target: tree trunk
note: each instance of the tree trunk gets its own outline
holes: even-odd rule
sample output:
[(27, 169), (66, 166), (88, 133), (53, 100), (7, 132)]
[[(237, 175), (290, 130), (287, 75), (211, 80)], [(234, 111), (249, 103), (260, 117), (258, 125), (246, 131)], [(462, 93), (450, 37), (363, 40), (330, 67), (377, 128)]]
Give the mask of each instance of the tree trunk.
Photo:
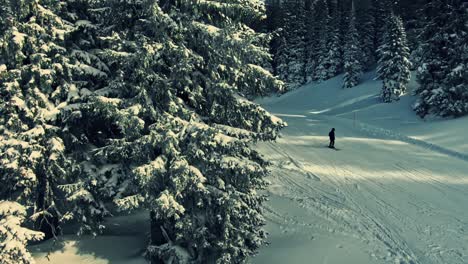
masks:
[(36, 207), (37, 212), (45, 212), (37, 219), (34, 224), (35, 229), (40, 231), (45, 234), (44, 240), (47, 240), (56, 237), (59, 232), (59, 218), (55, 215), (47, 215), (46, 212), (50, 213), (49, 208), (50, 207), (52, 198), (50, 192), (50, 188), (48, 178), (46, 173), (43, 168), (38, 170), (38, 178), (37, 192)]

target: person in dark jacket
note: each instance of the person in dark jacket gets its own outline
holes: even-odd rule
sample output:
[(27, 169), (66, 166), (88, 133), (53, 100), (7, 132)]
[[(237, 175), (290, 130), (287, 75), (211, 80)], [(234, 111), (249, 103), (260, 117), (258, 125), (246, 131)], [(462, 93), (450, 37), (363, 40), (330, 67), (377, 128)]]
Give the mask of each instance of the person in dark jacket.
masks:
[(329, 132), (329, 134), (330, 141), (329, 148), (334, 148), (335, 142), (335, 128), (331, 128), (333, 129)]

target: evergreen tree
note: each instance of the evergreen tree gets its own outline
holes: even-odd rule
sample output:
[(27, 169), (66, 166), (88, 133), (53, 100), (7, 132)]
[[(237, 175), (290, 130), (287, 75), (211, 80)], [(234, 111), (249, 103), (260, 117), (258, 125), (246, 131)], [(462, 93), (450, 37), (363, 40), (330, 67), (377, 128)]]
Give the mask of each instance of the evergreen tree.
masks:
[[(248, 150), (247, 143), (255, 139), (273, 139), (282, 123), (271, 118), (264, 110), (240, 97), (238, 92), (245, 94), (263, 94), (279, 84), (269, 73), (256, 65), (269, 58), (267, 52), (259, 44), (263, 38), (248, 28), (249, 20), (262, 18), (262, 9), (250, 3), (235, 3), (227, 5), (211, 2), (194, 6), (189, 2), (162, 2), (130, 3), (110, 1), (112, 12), (126, 16), (106, 18), (100, 28), (113, 30), (100, 32), (101, 59), (108, 65), (114, 78), (108, 80), (100, 88), (96, 87), (77, 118), (70, 113), (69, 126), (77, 128), (72, 134), (77, 138), (85, 138), (93, 147), (88, 151), (91, 162), (84, 160), (86, 179), (77, 190), (68, 187), (70, 200), (84, 189), (92, 197), (78, 202), (113, 201), (121, 210), (130, 210), (140, 207), (149, 209), (152, 226), (148, 256), (152, 259), (188, 258), (197, 263), (205, 263), (211, 259), (221, 263), (239, 263), (255, 252), (265, 237), (260, 228), (264, 223), (259, 206), (263, 198), (254, 192), (264, 186), (263, 178), (266, 174), (265, 163), (256, 152)], [(123, 10), (135, 10), (131, 17)], [(180, 26), (174, 21), (185, 21)], [(88, 124), (83, 128), (77, 124)], [(97, 225), (86, 223), (91, 227)]]
[(342, 57), (342, 43), (340, 35), (340, 19), (341, 15), (337, 0), (332, 0), (329, 6), (329, 10), (331, 18), (329, 22), (330, 23), (329, 28), (330, 32), (328, 34), (328, 51), (326, 56), (325, 61), (327, 61), (328, 74), (327, 79), (334, 77), (342, 71), (343, 64)]
[(358, 13), (358, 18), (357, 18), (359, 22), (357, 26), (360, 37), (359, 37), (363, 55), (361, 59), (361, 63), (365, 70), (370, 70), (376, 62), (376, 51), (377, 49), (375, 39), (375, 20), (373, 15), (368, 11), (371, 9), (360, 9), (356, 12)]
[(392, 11), (392, 0), (370, 0), (370, 11), (373, 16), (374, 28), (374, 45), (376, 53), (375, 56), (377, 60), (380, 59), (380, 54), (378, 54), (377, 49), (383, 42), (384, 37), (385, 27), (387, 23), (387, 20)]
[(425, 8), (424, 13), (430, 22), (426, 24), (421, 35), (419, 51), (421, 62), (417, 72), (417, 76), (420, 86), (416, 91), (420, 98), (414, 106), (415, 111), (422, 117), (427, 115), (450, 116), (460, 116), (468, 113), (468, 95), (466, 87), (466, 57), (464, 52), (466, 52), (467, 24), (466, 6), (461, 1), (433, 0)]
[(314, 73), (317, 66), (317, 50), (316, 48), (319, 42), (318, 35), (318, 28), (315, 23), (316, 19), (313, 5), (312, 3), (306, 7), (305, 16), (305, 29), (306, 27), (305, 34), (305, 57), (306, 55), (305, 62), (305, 70), (306, 82), (310, 82), (310, 81), (314, 80)]
[(344, 48), (344, 79), (343, 88), (351, 88), (355, 86), (359, 83), (359, 79), (362, 73), (362, 68), (360, 60), (362, 56), (361, 49), (359, 45), (359, 35), (356, 28), (356, 18), (354, 5), (353, 3), (350, 20)]
[(417, 50), (418, 42), (418, 38), (425, 23), (424, 19), (424, 15), (422, 13), (422, 8), (424, 7), (426, 0), (413, 0), (411, 1), (399, 1), (394, 5), (396, 6), (394, 11), (401, 17), (404, 23), (404, 27), (407, 33), (408, 45), (411, 51)]
[(274, 72), (278, 77), (278, 78), (282, 80), (287, 81), (289, 77), (289, 66), (288, 68), (289, 62), (289, 57), (288, 44), (286, 40), (286, 37), (283, 31), (283, 29), (280, 29), (279, 34), (276, 36), (275, 40), (275, 44), (277, 47), (274, 56), (274, 61), (273, 65), (275, 65), (275, 69)]
[(277, 75), (282, 72), (277, 70), (278, 64), (283, 65), (282, 63), (278, 63), (277, 57), (279, 56), (280, 52), (280, 48), (282, 44), (282, 41), (284, 38), (283, 34), (281, 34), (282, 30), (281, 27), (281, 23), (283, 20), (283, 16), (281, 6), (281, 1), (277, 0), (267, 0), (266, 3), (267, 18), (266, 21), (267, 27), (266, 25), (267, 31), (271, 34), (270, 49), (270, 53), (274, 55), (271, 61), (271, 71)]
[[(315, 17), (316, 15), (315, 25), (318, 29), (317, 32), (318, 32), (317, 36), (319, 40), (317, 44), (315, 55), (317, 59), (317, 65), (314, 71), (314, 80), (319, 80), (321, 81), (329, 79), (335, 76), (339, 71), (341, 63), (341, 54), (339, 33), (339, 29), (337, 25), (338, 17), (336, 16), (330, 16), (330, 12), (327, 0), (318, 0), (315, 5)], [(333, 14), (337, 11), (334, 5)]]
[(305, 83), (306, 79), (305, 74), (306, 49), (305, 36), (305, 3), (301, 0), (286, 0), (282, 3), (283, 17), (283, 25), (280, 38), (279, 45), (276, 56), (276, 63), (277, 69), (276, 74), (285, 82), (289, 90), (296, 88)]
[(245, 98), (280, 90), (282, 84), (260, 66), (269, 60), (267, 35), (257, 33), (250, 28), (264, 17), (264, 4), (256, 1), (210, 1), (206, 2), (145, 0), (141, 1), (112, 0), (100, 1), (77, 0), (68, 2), (40, 1), (11, 2), (15, 16), (2, 33), (0, 75), (0, 176), (3, 183), (0, 189), (0, 199), (18, 202), (27, 209), (4, 210), (1, 205), (0, 236), (2, 244), (12, 240), (7, 231), (12, 226), (26, 234), (18, 239), (18, 248), (3, 252), (9, 258), (21, 254), (27, 264), (30, 259), (24, 249), (27, 240), (41, 239), (41, 234), (20, 229), (24, 214), (36, 222), (34, 228), (54, 237), (61, 221), (73, 219), (81, 224), (80, 232), (98, 234), (103, 227), (103, 220), (114, 207), (124, 211), (142, 208), (148, 211), (151, 224), (151, 243), (148, 249), (148, 257), (156, 262), (170, 260), (174, 263), (242, 263), (259, 248), (265, 238), (261, 208), (264, 197), (257, 192), (265, 187), (266, 162), (250, 145), (257, 140), (273, 140), (285, 124)]
[(410, 67), (411, 69), (411, 63), (409, 60), (410, 53), (407, 43), (405, 30), (401, 18), (400, 18), (392, 14), (389, 18), (382, 46), (378, 49), (381, 55), (377, 72), (378, 76), (383, 82), (381, 97), (382, 101), (388, 103), (398, 100), (400, 96), (404, 94), (406, 90), (406, 86), (410, 80), (411, 76)]
[(350, 21), (351, 15), (352, 6), (353, 2), (349, 0), (340, 0), (335, 3), (337, 3), (338, 11), (337, 13), (339, 18), (338, 20), (339, 24), (340, 39), (343, 47), (346, 40), (347, 33)]
[(59, 112), (78, 97), (77, 87), (71, 80), (74, 70), (74, 61), (69, 58), (66, 47), (66, 38), (75, 28), (60, 17), (67, 5), (52, 1), (7, 1), (8, 12), (6, 28), (0, 40), (0, 52), (2, 60), (0, 64), (0, 153), (2, 153), (0, 161), (0, 178), (2, 182), (0, 189), (0, 200), (7, 200), (21, 203), (34, 221), (34, 228), (45, 233), (47, 239), (59, 233), (59, 223), (63, 220), (64, 206), (58, 185), (66, 181), (73, 169), (72, 162), (65, 158), (63, 136), (64, 132), (58, 123)]

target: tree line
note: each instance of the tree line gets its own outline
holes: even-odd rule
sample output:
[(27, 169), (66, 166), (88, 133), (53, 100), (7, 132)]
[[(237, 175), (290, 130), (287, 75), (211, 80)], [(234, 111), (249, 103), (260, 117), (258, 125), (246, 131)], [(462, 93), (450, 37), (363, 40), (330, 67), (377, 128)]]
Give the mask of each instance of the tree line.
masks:
[(266, 28), (275, 35), (270, 45), (273, 56), (272, 68), (275, 75), (286, 82), (288, 89), (293, 89), (312, 81), (323, 81), (343, 73), (343, 88), (350, 88), (357, 85), (363, 72), (377, 68), (377, 78), (382, 79), (381, 98), (383, 102), (395, 101), (406, 92), (406, 88), (411, 76), (411, 71), (415, 71), (419, 86), (415, 92), (419, 98), (413, 108), (422, 118), (429, 115), (448, 116), (460, 116), (468, 113), (467, 45), (468, 19), (467, 4), (459, 0), (396, 1), (386, 0), (371, 0), (364, 4), (357, 5), (351, 0), (269, 0), (267, 4), (268, 18)]

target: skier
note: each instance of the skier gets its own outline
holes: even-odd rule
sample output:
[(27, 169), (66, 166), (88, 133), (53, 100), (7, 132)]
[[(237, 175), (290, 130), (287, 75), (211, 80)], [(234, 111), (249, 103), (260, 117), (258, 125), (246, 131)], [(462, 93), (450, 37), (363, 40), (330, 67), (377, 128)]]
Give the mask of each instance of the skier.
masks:
[(332, 129), (329, 133), (330, 142), (329, 147), (330, 148), (336, 148), (334, 147), (335, 141), (335, 128), (332, 128)]

